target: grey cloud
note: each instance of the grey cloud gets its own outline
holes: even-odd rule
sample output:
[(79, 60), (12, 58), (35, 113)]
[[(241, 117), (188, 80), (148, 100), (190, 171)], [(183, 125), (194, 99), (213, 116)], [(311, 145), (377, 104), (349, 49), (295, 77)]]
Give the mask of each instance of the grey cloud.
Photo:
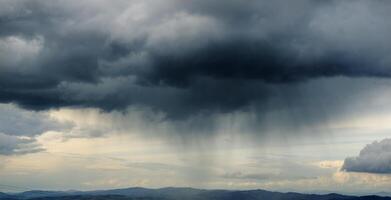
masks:
[(391, 173), (391, 139), (385, 139), (380, 142), (376, 141), (371, 144), (369, 144), (359, 152), (361, 153), (356, 157), (352, 157), (346, 158), (343, 166), (341, 170), (345, 170), (349, 172), (356, 172), (379, 173)]
[(72, 127), (74, 125), (67, 123), (63, 123), (55, 120), (50, 117), (47, 113), (43, 112), (30, 111), (21, 109), (11, 104), (0, 104), (0, 155), (16, 155), (39, 152), (44, 150), (40, 144), (36, 141), (35, 137), (42, 134), (47, 131), (61, 131), (66, 130)]
[(33, 111), (27, 111), (16, 107), (16, 106), (8, 104), (0, 104), (0, 133), (6, 134), (12, 136), (27, 136), (32, 137), (43, 133), (51, 130), (55, 131), (64, 130), (71, 127), (71, 124), (61, 123), (55, 120), (50, 118), (47, 114)]
[[(171, 0), (159, 3), (155, 1), (85, 1), (81, 3), (74, 1), (62, 1), (52, 2), (37, 0), (1, 1), (0, 14), (0, 59), (0, 86), (0, 102), (13, 102), (26, 108), (38, 110), (67, 106), (94, 107), (106, 110), (122, 110), (129, 106), (146, 106), (166, 113), (168, 117), (182, 118), (201, 113), (229, 112), (256, 107), (262, 112), (272, 99), (290, 97), (290, 103), (297, 103), (295, 88), (299, 83), (316, 79), (340, 76), (355, 77), (390, 77), (390, 46), (389, 33), (391, 29), (387, 11), (391, 5), (386, 1), (320, 1), (302, 0), (291, 4), (284, 1), (267, 1), (245, 2), (232, 0), (222, 3), (218, 1), (179, 1)], [(271, 109), (287, 105), (282, 104), (272, 104)], [(10, 58), (16, 51), (20, 57)]]
[(21, 137), (7, 135), (0, 132), (0, 155), (16, 155), (21, 154), (34, 153), (39, 152), (45, 150), (38, 144), (37, 144), (35, 139), (27, 138), (19, 138)]

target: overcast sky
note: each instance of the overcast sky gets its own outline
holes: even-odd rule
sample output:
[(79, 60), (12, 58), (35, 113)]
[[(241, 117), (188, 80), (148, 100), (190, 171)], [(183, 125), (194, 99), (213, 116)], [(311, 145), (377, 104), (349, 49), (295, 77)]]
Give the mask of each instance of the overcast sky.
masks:
[(300, 0), (293, 2), (282, 1), (196, 0), (183, 1), (123, 0), (114, 1), (100, 0), (0, 0), (0, 191), (19, 191), (31, 189), (96, 189), (140, 186), (145, 187), (187, 186), (203, 188), (252, 189), (258, 188), (286, 191), (332, 191), (360, 194), (391, 190), (391, 132), (391, 107), (389, 103), (391, 96), (391, 25), (390, 16), (391, 2), (382, 0), (371, 1), (357, 0), (328, 1)]

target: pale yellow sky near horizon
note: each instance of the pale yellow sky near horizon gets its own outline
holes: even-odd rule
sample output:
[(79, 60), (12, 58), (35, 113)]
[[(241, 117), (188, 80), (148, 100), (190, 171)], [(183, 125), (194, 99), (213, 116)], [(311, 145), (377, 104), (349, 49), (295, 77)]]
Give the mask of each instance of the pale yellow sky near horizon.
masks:
[[(138, 110), (131, 110), (127, 113), (107, 113), (92, 109), (68, 109), (45, 111), (43, 115), (57, 122), (72, 125), (62, 130), (48, 131), (32, 137), (44, 151), (19, 155), (0, 155), (0, 183), (23, 188), (58, 190), (77, 189), (90, 190), (141, 186), (154, 188), (172, 186), (187, 186), (200, 188), (253, 189), (259, 188), (286, 191), (324, 191), (357, 192), (357, 187), (362, 192), (386, 191), (391, 185), (391, 176), (375, 174), (346, 172), (340, 170), (343, 164), (343, 159), (349, 156), (355, 156), (367, 143), (387, 137), (387, 130), (391, 130), (391, 125), (387, 124), (389, 116), (385, 115), (373, 117), (369, 116), (354, 118), (329, 127), (330, 137), (323, 136), (312, 138), (306, 134), (287, 138), (263, 136), (261, 140), (256, 139), (257, 135), (241, 133), (237, 134), (224, 128), (206, 140), (196, 137), (180, 137), (169, 132), (172, 130), (168, 122), (162, 121), (153, 124), (143, 121)], [(16, 112), (26, 112), (12, 105), (1, 105)], [(1, 188), (6, 191), (21, 190), (16, 188)]]

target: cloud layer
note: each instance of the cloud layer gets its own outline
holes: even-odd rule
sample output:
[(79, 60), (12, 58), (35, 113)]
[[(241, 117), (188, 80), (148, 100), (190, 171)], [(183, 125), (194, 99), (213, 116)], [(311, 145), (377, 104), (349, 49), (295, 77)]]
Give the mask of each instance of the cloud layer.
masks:
[(8, 104), (0, 104), (0, 155), (5, 155), (22, 154), (38, 152), (44, 150), (36, 140), (35, 137), (44, 133), (48, 131), (58, 131), (65, 130), (71, 127), (73, 125), (65, 122), (61, 122), (50, 117), (47, 113), (30, 111), (23, 110), (18, 108), (14, 105)]
[(264, 105), (280, 92), (290, 97), (295, 96), (294, 91), (286, 89), (287, 85), (323, 77), (347, 76), (352, 77), (390, 77), (390, 41), (388, 37), (391, 27), (391, 23), (386, 20), (391, 3), (384, 1), (322, 1), (301, 0), (294, 4), (283, 1), (268, 1), (246, 2), (231, 0), (223, 3), (216, 1), (181, 1), (171, 0), (159, 3), (152, 1), (86, 1), (82, 3), (75, 1), (61, 1), (51, 2), (39, 0), (27, 1), (6, 1), (0, 2), (0, 102), (14, 102), (26, 108), (38, 110), (67, 106), (94, 107), (106, 110), (122, 110), (129, 106), (145, 106), (165, 113), (171, 117), (181, 118), (204, 112), (229, 112), (248, 107)]
[(7, 104), (0, 104), (0, 132), (8, 135), (19, 136), (33, 136), (42, 134), (44, 132), (52, 130), (61, 130), (71, 126), (71, 124), (61, 123), (52, 118), (46, 113), (28, 111), (21, 109), (17, 108), (13, 105)]
[(379, 173), (391, 173), (391, 139), (385, 139), (379, 142), (376, 141), (371, 144), (367, 145), (364, 149), (362, 149), (357, 157), (352, 157), (346, 158), (342, 169), (351, 172), (356, 172)]
[(0, 132), (0, 156), (3, 155), (12, 155), (19, 154), (34, 153), (39, 152), (44, 150), (36, 141), (35, 139), (12, 136), (4, 134)]

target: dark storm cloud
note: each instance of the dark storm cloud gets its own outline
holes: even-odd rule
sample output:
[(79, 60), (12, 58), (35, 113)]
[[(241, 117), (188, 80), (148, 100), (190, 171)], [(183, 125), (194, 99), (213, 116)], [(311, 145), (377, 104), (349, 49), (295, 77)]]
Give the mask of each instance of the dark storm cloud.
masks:
[(359, 155), (356, 157), (352, 157), (346, 158), (342, 169), (351, 172), (355, 172), (378, 173), (391, 173), (391, 139), (385, 139), (379, 142), (376, 141), (371, 144), (368, 144), (365, 148), (361, 150)]
[(389, 53), (391, 46), (388, 36), (391, 28), (387, 12), (391, 5), (388, 1), (319, 1), (303, 0), (290, 3), (283, 1), (205, 1), (168, 1), (157, 3), (153, 1), (55, 1), (0, 1), (0, 102), (13, 102), (30, 109), (46, 109), (66, 106), (97, 107), (105, 110), (122, 109), (132, 105), (146, 106), (164, 112), (169, 116), (180, 117), (203, 112), (226, 111), (267, 107), (269, 101), (282, 93), (290, 98), (296, 96), (290, 86), (305, 81), (325, 77), (345, 76), (352, 77), (390, 77), (390, 58)]

